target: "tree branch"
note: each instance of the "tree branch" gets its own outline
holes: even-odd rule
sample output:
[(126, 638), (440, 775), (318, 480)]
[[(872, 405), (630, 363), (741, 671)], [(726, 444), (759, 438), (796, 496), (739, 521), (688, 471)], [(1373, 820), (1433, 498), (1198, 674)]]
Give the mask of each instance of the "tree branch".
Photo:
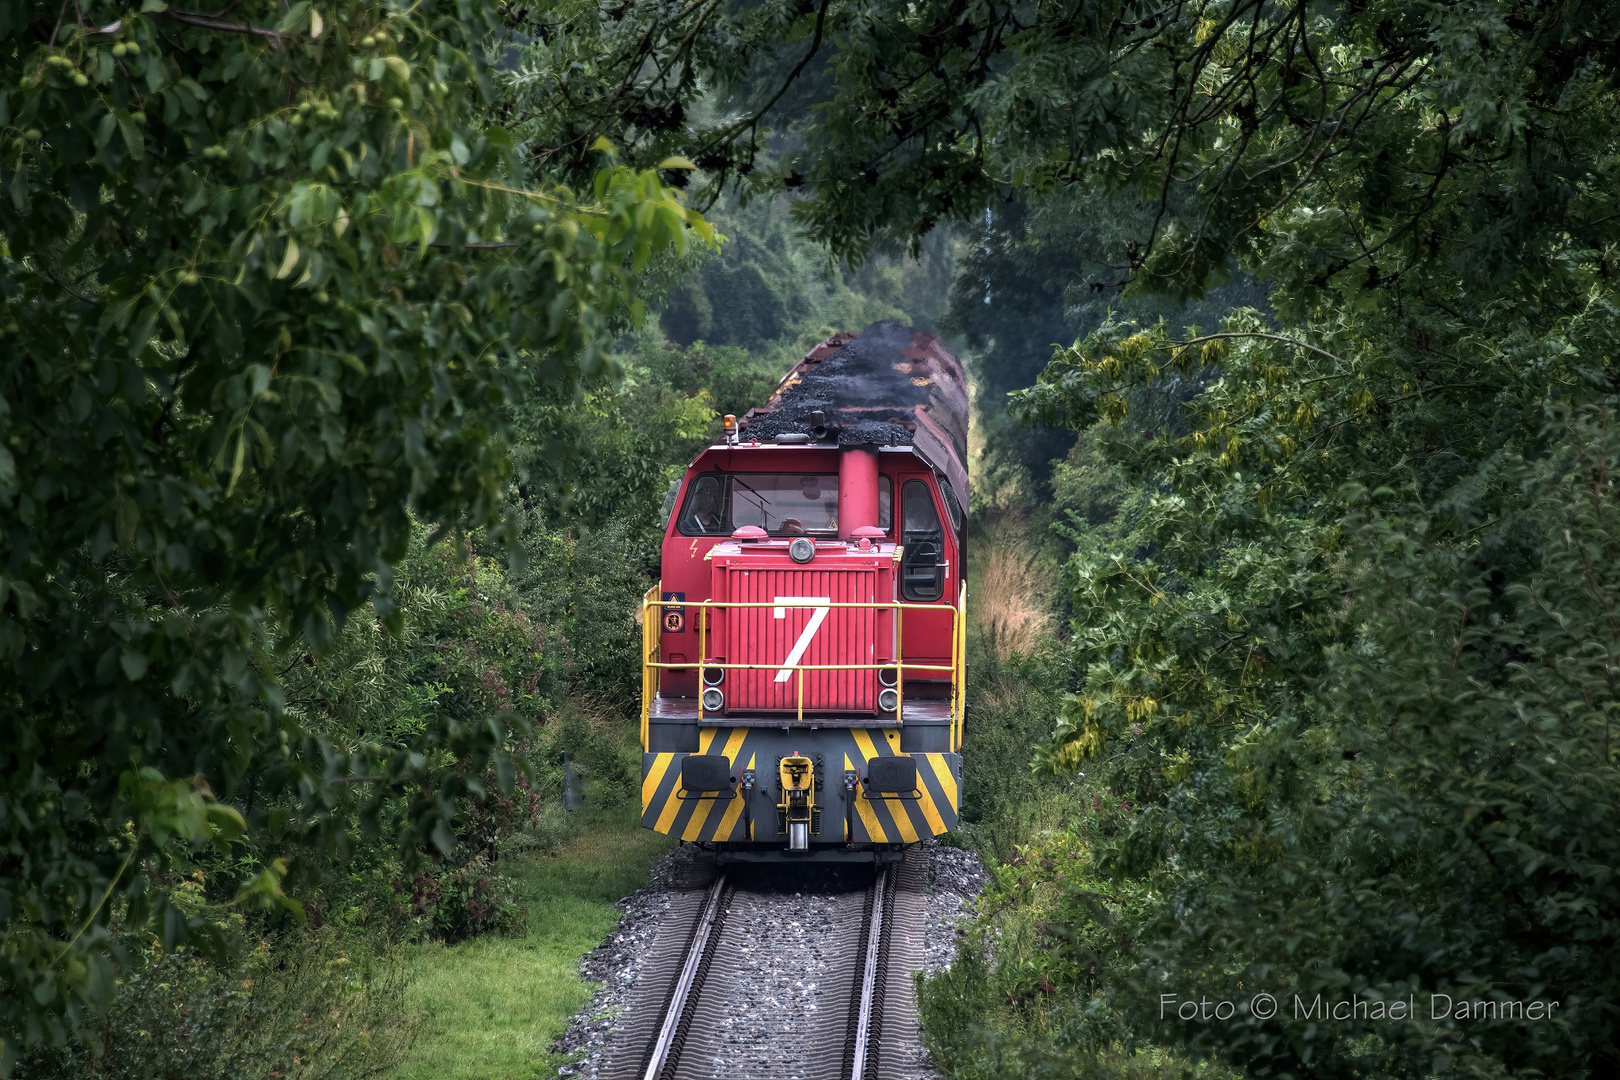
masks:
[(732, 125), (707, 144), (700, 153), (705, 152), (745, 130), (757, 125), (786, 93), (819, 51), (822, 43), (826, 17), (830, 0), (822, 0), (817, 15), (810, 47), (803, 57), (787, 76), (777, 91), (747, 119)]
[(1239, 338), (1256, 338), (1272, 340), (1289, 344), (1318, 354), (1330, 360), (1343, 364), (1348, 363), (1344, 359), (1323, 349), (1284, 335), (1262, 332), (1224, 332), (1201, 336), (1183, 341), (1167, 343), (1173, 347), (1187, 347), (1213, 340)]
[(476, 242), (457, 244), (440, 241), (430, 242), (427, 246), (436, 250), (468, 250), (473, 251), (506, 249), (522, 246), (522, 242), (517, 241), (489, 242)]
[(289, 36), (278, 31), (225, 21), (207, 14), (168, 9), (161, 14), (176, 21), (206, 29), (265, 37), (279, 41), (284, 40)]

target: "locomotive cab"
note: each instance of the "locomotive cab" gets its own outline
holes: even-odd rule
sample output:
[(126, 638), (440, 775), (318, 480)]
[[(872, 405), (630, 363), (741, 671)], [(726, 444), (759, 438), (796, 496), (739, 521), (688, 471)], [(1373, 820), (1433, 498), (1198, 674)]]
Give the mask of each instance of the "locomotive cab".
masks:
[(874, 424), (870, 397), (857, 421), (827, 408), (795, 408), (795, 390), (834, 378), (845, 388), (869, 357), (840, 365), (869, 334), (892, 348), (874, 351), (884, 370), (902, 366), (908, 398), (915, 399), (921, 369), (947, 389), (960, 386), (960, 370), (932, 337), (882, 323), (860, 336), (840, 335), (819, 346), (787, 377), (767, 408), (754, 411), (690, 464), (667, 511), (661, 581), (644, 602), (643, 824), (658, 831), (714, 846), (736, 858), (822, 857), (871, 859), (955, 826), (959, 802), (965, 600), (963, 552), (965, 521), (956, 483), (966, 489), (959, 456), (937, 433), (946, 429), (909, 399)]

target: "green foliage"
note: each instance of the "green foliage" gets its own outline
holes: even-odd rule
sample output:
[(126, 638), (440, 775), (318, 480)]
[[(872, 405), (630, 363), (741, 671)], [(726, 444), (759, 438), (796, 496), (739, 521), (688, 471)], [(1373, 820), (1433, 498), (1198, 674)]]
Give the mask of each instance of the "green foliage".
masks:
[(1116, 956), (1152, 902), (1143, 884), (1114, 880), (1100, 871), (1094, 854), (1129, 821), (1129, 804), (1107, 804), (1092, 782), (1066, 782), (1062, 794), (1050, 799), (1065, 820), (1050, 820), (991, 863), (991, 877), (950, 968), (919, 983), (919, 1009), (934, 1058), (952, 1080), (989, 1080), (994, 1077), (1077, 1078), (1217, 1077), (1228, 1074), (1158, 1047), (1140, 1045), (1115, 1001)]
[(430, 936), (450, 942), (489, 933), (510, 932), (522, 923), (523, 914), (510, 883), (499, 873), (490, 854), (476, 850), (464, 853), (458, 850), (429, 868), (418, 869), (411, 883), (410, 907), (412, 914), (420, 918)]
[[(1529, 270), (1502, 289), (1583, 290), (1581, 305), (1537, 328), (1481, 310), (1479, 327), (1431, 308), (1409, 342), (1434, 350), (1441, 335), (1471, 350), (1420, 370), (1398, 350), (1402, 315), (1356, 298), (1309, 327), (1321, 345), (1244, 312), (1201, 339), (1111, 324), (1059, 358), (1023, 402), (1046, 417), (1090, 426), (1086, 439), (1142, 490), (1110, 529), (1090, 528), (1068, 571), (1078, 657), (1086, 666), (1085, 687), (1069, 699), (1044, 761), (1063, 770), (1097, 758), (1113, 789), (1142, 808), (1100, 864), (1122, 880), (1148, 880), (1160, 902), (1131, 925), (1137, 947), (1112, 957), (1121, 1010), (1137, 1032), (1184, 1042), (1259, 1075), (1408, 1076), (1602, 1072), (1615, 1056), (1613, 923), (1579, 915), (1609, 907), (1616, 761), (1608, 737), (1613, 627), (1606, 571), (1618, 555), (1610, 495), (1616, 424), (1608, 400), (1609, 300), (1588, 270), (1537, 280)], [(1444, 993), (1473, 1000), (1558, 999), (1568, 1024), (1306, 1024), (1246, 1017), (1225, 1026), (1157, 1022), (1157, 994), (1171, 992), (1244, 1000), (1257, 988), (1330, 1001)], [(1136, 402), (1170, 372), (1206, 380), (1172, 426), (1138, 426)]]
[(1028, 549), (1017, 519), (986, 512), (975, 519), (969, 549), (971, 586), (980, 600), (970, 607), (968, 714), (963, 755), (974, 766), (965, 774), (959, 838), (983, 857), (992, 874), (950, 968), (920, 982), (919, 1006), (934, 1059), (952, 1078), (1142, 1076), (1173, 1074), (1183, 1063), (1157, 1049), (1138, 1053), (1122, 1048), (1130, 1032), (1110, 1006), (1108, 980), (1122, 920), (1145, 908), (1142, 886), (1109, 880), (1096, 866), (1095, 847), (1112, 839), (1129, 818), (1128, 808), (1106, 800), (1099, 778), (1030, 768), (1031, 748), (1049, 740), (1053, 718), (1078, 675), (1069, 652), (1037, 637), (1027, 652), (998, 639), (986, 612), (1004, 598), (985, 596), (1038, 584), (1034, 574), (1020, 581), (996, 572), (1010, 554)]
[[(982, 503), (1021, 503), (1040, 513), (1054, 489), (1053, 468), (1074, 442), (1074, 433), (1060, 426), (1022, 422), (1008, 412), (1009, 395), (1030, 385), (1050, 362), (1054, 348), (1090, 334), (1111, 317), (1151, 323), (1163, 318), (1178, 331), (1187, 326), (1215, 326), (1233, 305), (1266, 306), (1266, 289), (1244, 277), (1214, 288), (1195, 301), (1141, 292), (1121, 293), (1128, 280), (1114, 269), (1127, 264), (1133, 239), (1145, 225), (1144, 215), (1119, 201), (1055, 196), (999, 205), (963, 233), (972, 239), (961, 244), (945, 325), (967, 345), (964, 356), (975, 381), (980, 457), (975, 461), (976, 496)], [(1175, 423), (1176, 403), (1198, 388), (1168, 379), (1138, 394), (1136, 416), (1141, 423)]]
[(1509, 279), (1506, 269), (1555, 236), (1572, 252), (1602, 246), (1616, 228), (1602, 206), (1606, 190), (1612, 10), (1601, 0), (1522, 12), (1491, 0), (1466, 5), (1194, 3), (1160, 11), (1116, 0), (1083, 8), (1042, 0), (961, 5), (941, 0), (897, 6), (870, 0), (840, 0), (810, 5), (777, 0), (734, 8), (529, 8), (515, 16), (530, 41), (506, 104), (541, 168), (586, 169), (590, 140), (606, 134), (643, 165), (696, 163), (695, 188), (712, 195), (731, 182), (758, 196), (794, 192), (794, 216), (838, 253), (859, 256), (887, 237), (919, 242), (938, 222), (970, 222), (1009, 197), (1048, 200), (1058, 218), (1082, 217), (1091, 257), (1061, 259), (1087, 285), (1138, 281), (1187, 297), (1242, 270), (1296, 294), (1341, 280), (1351, 289), (1375, 290), (1426, 262), (1464, 271), (1487, 290)]
[(758, 351), (769, 349), (813, 313), (816, 294), (826, 290), (816, 266), (803, 264), (820, 255), (797, 237), (783, 215), (772, 215), (761, 222), (758, 210), (738, 214), (738, 224), (716, 221), (729, 243), (724, 258), (706, 260), (694, 274), (673, 289), (659, 320), (665, 332), (678, 342), (714, 341)]
[[(701, 340), (684, 347), (669, 341), (654, 341), (644, 332), (637, 343), (636, 364), (655, 380), (682, 394), (693, 395), (707, 391), (717, 415), (731, 414), (741, 416), (748, 410), (767, 401), (787, 369), (770, 359), (762, 359), (743, 348), (731, 345), (711, 345)], [(720, 432), (717, 426), (710, 434), (717, 438)]]
[[(417, 525), (405, 557), (396, 565), (393, 594), (398, 613), (392, 628), (372, 611), (356, 611), (326, 650), (295, 655), (278, 674), (290, 716), (306, 729), (319, 732), (341, 752), (367, 754), (371, 742), (408, 748), (445, 713), (471, 723), (489, 714), (507, 714), (530, 726), (542, 720), (566, 691), (566, 658), (560, 638), (518, 605), (503, 561), (478, 552), (471, 544), (430, 543), (429, 529)], [(278, 657), (292, 651), (284, 646), (273, 651)]]
[(621, 514), (593, 529), (553, 530), (530, 525), (522, 533), (523, 566), (512, 574), (513, 602), (555, 636), (563, 677), (572, 697), (613, 704), (623, 709), (638, 701), (641, 657), (640, 629), (636, 622), (644, 592), (650, 587), (657, 556), (655, 543), (647, 536), (658, 520), (651, 489), (639, 493), (641, 499), (623, 506)]
[[(340, 862), (310, 865), (296, 883), (314, 919), (392, 944), (425, 936), (451, 940), (516, 928), (524, 918), (501, 861), (507, 855), (552, 848), (575, 828), (564, 811), (561, 754), (568, 753), (595, 778), (603, 799), (635, 788), (640, 770), (625, 768), (616, 744), (605, 750), (602, 733), (618, 716), (588, 718), (580, 700), (608, 700), (625, 709), (639, 683), (639, 632), (630, 615), (647, 582), (637, 559), (626, 560), (626, 529), (616, 522), (583, 542), (526, 520), (519, 530), (520, 570), (508, 571), (502, 558), (469, 545), (429, 544), (427, 529), (418, 526), (410, 551), (395, 571), (398, 629), (390, 631), (373, 612), (355, 613), (326, 652), (299, 656), (280, 673), (290, 715), (342, 753), (367, 758), (420, 746), (421, 734), (448, 718), (468, 724), (490, 714), (507, 716), (526, 733), (507, 747), (517, 772), (502, 784), (498, 765), (477, 781), (482, 791), (458, 806), (449, 843), (400, 848), (402, 804), (383, 807), (372, 838)], [(284, 853), (284, 847), (261, 840), (249, 860), (255, 868)]]
[[(1022, 403), (1028, 416), (1086, 431), (1071, 498), (1089, 508), (1068, 577), (1076, 656), (1086, 672), (1041, 759), (1054, 769), (1099, 772), (1131, 812), (1127, 826), (1096, 848), (1100, 873), (1151, 890), (1104, 966), (1117, 989), (1111, 1008), (1134, 1039), (1169, 1039), (1257, 1076), (1607, 1075), (1618, 1060), (1612, 919), (1614, 755), (1607, 739), (1613, 647), (1606, 568), (1619, 556), (1609, 522), (1615, 394), (1613, 14), (1607, 7), (1254, 4), (1120, 8), (979, 10), (964, 33), (939, 33), (945, 7), (913, 9), (862, 45), (837, 44), (838, 93), (812, 124), (814, 198), (802, 210), (824, 237), (856, 247), (883, 229), (916, 230), (953, 208), (982, 206), (994, 177), (1117, 213), (1134, 295), (1160, 289), (1178, 301), (1242, 272), (1266, 283), (1268, 304), (1197, 331), (1174, 313), (1127, 312), (1059, 356)], [(1184, 1025), (1157, 1021), (1161, 991), (1245, 1000), (1254, 988), (1361, 1001), (1436, 990), (1476, 1000), (1547, 997), (1566, 1003), (1569, 1026), (1261, 1022)], [(1077, 902), (1059, 919), (1078, 933), (1096, 914)], [(886, 167), (858, 184), (859, 162), (883, 152)]]
[(577, 394), (543, 386), (533, 387), (514, 407), (514, 426), (524, 439), (515, 456), (521, 495), (534, 516), (552, 528), (574, 523), (588, 527), (605, 524), (612, 518), (636, 523), (648, 541), (659, 526), (658, 509), (667, 485), (678, 477), (697, 450), (712, 441), (716, 420), (711, 397), (701, 388), (687, 396), (632, 366), (619, 381)]
[[(0, 885), (0, 1026), (0, 1068), (39, 1039), (60, 1042), (111, 995), (112, 914), (133, 928), (153, 919), (167, 945), (203, 930), (151, 886), (196, 843), (227, 843), (244, 827), (301, 851), (342, 844), (356, 798), (379, 811), (398, 792), (413, 808), (397, 820), (417, 842), (447, 845), (456, 800), (479, 791), (508, 738), (508, 720), (447, 715), (379, 757), (338, 749), (287, 709), (273, 672), (306, 650), (320, 651), (368, 602), (389, 615), (393, 567), (407, 552), (413, 517), (450, 529), (483, 525), (501, 514), (509, 435), (501, 413), (519, 376), (558, 386), (602, 369), (608, 333), (639, 312), (637, 273), (707, 228), (658, 177), (602, 160), (583, 191), (528, 183), (514, 138), (483, 121), (496, 5), (486, 2), (283, 4), (254, 0), (217, 15), (91, 0), (60, 9), (10, 4), (0, 14), (0, 653), (9, 676), (0, 682), (0, 827), (9, 854)], [(244, 902), (285, 905), (274, 859), (245, 883)]]
[[(763, 368), (777, 379), (813, 345), (835, 332), (861, 328), (881, 319), (899, 319), (918, 328), (932, 328), (940, 322), (952, 278), (956, 244), (943, 230), (918, 247), (915, 259), (891, 246), (875, 251), (856, 266), (835, 262), (822, 246), (804, 237), (792, 217), (792, 203), (785, 197), (749, 201), (730, 200), (710, 210), (707, 217), (727, 239), (723, 252), (699, 261), (694, 272), (672, 288), (659, 320), (666, 334), (676, 342), (740, 347), (759, 357)], [(739, 412), (763, 402), (762, 397), (738, 400)]]
[(21, 1061), (20, 1074), (38, 1080), (270, 1080), (359, 1080), (388, 1074), (410, 1048), (415, 1017), (405, 1005), (403, 972), (395, 962), (348, 958), (330, 934), (313, 933), (261, 943), (256, 950), (220, 965), (185, 950), (167, 951), (157, 942), (129, 951), (131, 966), (121, 979), (115, 1006), (92, 1024), (89, 1042), (38, 1048)]
[(1503, 453), (1415, 521), (1390, 492), (1350, 488), (1342, 524), (1306, 533), (1296, 520), (1277, 541), (1317, 543), (1316, 559), (1187, 536), (1188, 510), (1154, 506), (1143, 529), (1179, 527), (1175, 554), (1154, 559), (1078, 556), (1074, 573), (1081, 641), (1091, 662), (1085, 690), (1069, 705), (1053, 755), (1109, 753), (1102, 765), (1114, 785), (1148, 802), (1106, 860), (1113, 872), (1146, 877), (1163, 897), (1131, 927), (1140, 949), (1114, 956), (1122, 1011), (1150, 1018), (1161, 990), (1240, 999), (1263, 987), (1283, 999), (1372, 1000), (1442, 992), (1460, 1000), (1559, 999), (1563, 1018), (1543, 1024), (1303, 1024), (1242, 1018), (1230, 1025), (1163, 1026), (1160, 1033), (1224, 1055), (1263, 1075), (1309, 1066), (1312, 1076), (1512, 1075), (1602, 1068), (1614, 1048), (1612, 907), (1617, 767), (1612, 741), (1613, 583), (1620, 523), (1611, 486), (1620, 440), (1611, 412), (1600, 410), (1552, 424), (1545, 437), (1553, 449), (1535, 462)]

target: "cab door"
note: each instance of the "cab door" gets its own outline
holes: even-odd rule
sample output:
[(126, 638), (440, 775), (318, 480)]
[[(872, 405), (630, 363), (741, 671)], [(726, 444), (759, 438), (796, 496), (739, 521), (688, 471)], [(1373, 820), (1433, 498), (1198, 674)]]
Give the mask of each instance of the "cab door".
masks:
[[(900, 599), (909, 604), (924, 603), (942, 607), (938, 612), (909, 610), (904, 613), (902, 646), (906, 663), (948, 666), (952, 658), (953, 619), (950, 607), (954, 603), (962, 570), (955, 535), (934, 478), (927, 474), (899, 476), (900, 506), (898, 538), (902, 548), (900, 567)], [(949, 680), (947, 671), (908, 673), (908, 679)]]

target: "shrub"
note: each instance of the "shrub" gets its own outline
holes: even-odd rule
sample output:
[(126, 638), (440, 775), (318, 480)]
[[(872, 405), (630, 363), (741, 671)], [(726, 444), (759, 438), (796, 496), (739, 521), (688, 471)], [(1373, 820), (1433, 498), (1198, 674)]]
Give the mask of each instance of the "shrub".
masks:
[(308, 932), (266, 941), (247, 954), (219, 964), (188, 950), (131, 947), (132, 966), (119, 977), (108, 1013), (85, 1029), (83, 1041), (37, 1049), (19, 1062), (17, 1075), (36, 1080), (357, 1080), (385, 1075), (403, 1058), (412, 1041), (414, 1018), (406, 1007), (402, 969), (385, 957), (345, 957), (331, 932)]
[(510, 932), (522, 926), (527, 910), (517, 903), (516, 895), (508, 880), (499, 873), (495, 857), (484, 851), (465, 853), (459, 849), (455, 854), (415, 873), (410, 890), (412, 913), (422, 920), (428, 933), (439, 939), (452, 942), (490, 932)]
[(967, 929), (951, 967), (919, 982), (919, 1012), (934, 1060), (950, 1080), (998, 1080), (1006, 1075), (1045, 1080), (1127, 1080), (1183, 1076), (1216, 1078), (1227, 1074), (1217, 1068), (1196, 1065), (1173, 1052), (1132, 1039), (1114, 998), (1115, 956), (1132, 945), (1123, 927), (1144, 906), (1145, 888), (1105, 879), (1093, 858), (1094, 842), (1121, 829), (1130, 809), (1094, 796), (1087, 800), (1065, 797), (1075, 820), (1071, 827), (1050, 829), (991, 867), (992, 879), (978, 901), (978, 920)]

